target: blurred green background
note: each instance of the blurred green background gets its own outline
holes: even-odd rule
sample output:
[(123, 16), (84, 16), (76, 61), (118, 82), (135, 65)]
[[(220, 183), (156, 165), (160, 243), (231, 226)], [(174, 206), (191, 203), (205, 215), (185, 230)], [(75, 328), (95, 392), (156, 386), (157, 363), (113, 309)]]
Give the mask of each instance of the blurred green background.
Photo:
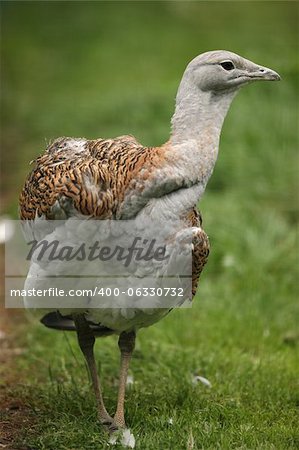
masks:
[[(30, 168), (29, 162), (44, 151), (47, 141), (59, 136), (112, 137), (123, 134), (134, 134), (143, 144), (158, 145), (168, 140), (176, 90), (186, 64), (199, 53), (214, 49), (227, 49), (279, 72), (282, 77), (281, 83), (257, 83), (243, 89), (233, 104), (224, 125), (218, 163), (200, 207), (212, 249), (192, 311), (176, 311), (156, 326), (140, 333), (140, 348), (132, 367), (140, 382), (128, 397), (128, 423), (139, 433), (138, 448), (185, 448), (193, 435), (195, 448), (296, 448), (294, 412), (299, 398), (295, 377), (299, 335), (296, 321), (298, 317), (298, 247), (296, 236), (298, 217), (298, 2), (255, 2), (182, 2), (2, 2), (2, 136), (2, 213), (16, 218), (18, 193)], [(74, 373), (83, 387), (86, 375), (69, 356), (64, 337), (59, 334), (54, 335), (38, 326), (32, 325), (28, 330), (29, 351), (21, 361), (24, 372), (28, 371), (40, 413), (38, 428), (23, 440), (37, 448), (56, 449), (94, 449), (101, 441), (91, 419), (76, 425), (71, 383), (65, 373)], [(99, 352), (108, 359), (101, 365), (107, 379), (107, 398), (115, 395), (114, 381), (117, 376), (117, 354), (114, 340), (106, 341)], [(61, 382), (65, 404), (60, 403), (61, 393), (53, 396), (53, 384), (36, 387), (36, 378), (48, 379), (45, 350), (49, 346), (53, 348), (51, 370)], [(209, 393), (190, 385), (188, 375), (195, 372), (210, 378), (214, 387)], [(93, 410), (93, 399), (84, 392), (88, 412)], [(42, 362), (36, 373), (29, 370), (37, 361)], [(174, 426), (165, 426), (169, 417), (174, 417)]]

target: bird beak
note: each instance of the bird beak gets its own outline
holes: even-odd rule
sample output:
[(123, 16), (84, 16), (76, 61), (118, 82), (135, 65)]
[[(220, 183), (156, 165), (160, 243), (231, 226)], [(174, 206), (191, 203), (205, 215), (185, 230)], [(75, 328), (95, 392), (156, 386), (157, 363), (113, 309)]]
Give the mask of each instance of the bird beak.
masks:
[(264, 67), (260, 66), (256, 66), (253, 70), (248, 71), (247, 75), (249, 79), (258, 80), (273, 81), (277, 81), (281, 80), (281, 78), (279, 74), (271, 69)]

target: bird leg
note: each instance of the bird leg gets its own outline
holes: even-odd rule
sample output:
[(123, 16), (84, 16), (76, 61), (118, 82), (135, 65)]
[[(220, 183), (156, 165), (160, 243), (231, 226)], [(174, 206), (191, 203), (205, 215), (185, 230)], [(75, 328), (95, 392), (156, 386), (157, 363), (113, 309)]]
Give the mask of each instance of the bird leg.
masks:
[(115, 428), (113, 420), (106, 410), (103, 399), (101, 391), (100, 381), (97, 373), (97, 369), (93, 350), (95, 341), (95, 337), (86, 320), (83, 313), (78, 315), (74, 316), (74, 320), (76, 328), (79, 346), (86, 360), (89, 370), (91, 377), (92, 383), (96, 398), (98, 412), (98, 416), (100, 421), (103, 425), (107, 425), (110, 430), (111, 427)]
[(123, 331), (120, 335), (118, 343), (121, 354), (121, 362), (119, 382), (118, 400), (117, 405), (117, 409), (114, 417), (114, 421), (117, 426), (121, 428), (125, 427), (124, 408), (125, 393), (127, 377), (129, 365), (135, 345), (135, 339), (136, 335), (135, 332), (131, 332), (127, 333)]

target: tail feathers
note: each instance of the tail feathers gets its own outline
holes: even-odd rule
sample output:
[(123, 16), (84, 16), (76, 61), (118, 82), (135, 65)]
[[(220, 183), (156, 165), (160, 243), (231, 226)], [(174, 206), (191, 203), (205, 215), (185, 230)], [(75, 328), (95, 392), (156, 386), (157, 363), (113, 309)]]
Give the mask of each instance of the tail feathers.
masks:
[[(71, 316), (63, 316), (57, 311), (52, 311), (54, 312), (47, 313), (40, 321), (42, 324), (49, 328), (66, 331), (76, 331), (76, 327), (74, 322)], [(115, 331), (100, 324), (95, 324), (91, 322), (88, 322), (90, 327), (93, 332), (95, 336), (107, 336), (113, 334)]]

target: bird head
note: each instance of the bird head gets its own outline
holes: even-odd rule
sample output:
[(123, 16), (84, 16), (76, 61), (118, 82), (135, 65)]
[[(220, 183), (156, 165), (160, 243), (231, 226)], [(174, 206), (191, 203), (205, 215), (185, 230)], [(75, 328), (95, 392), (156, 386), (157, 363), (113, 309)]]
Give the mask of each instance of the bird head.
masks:
[(271, 81), (280, 80), (280, 76), (274, 71), (268, 68), (252, 62), (234, 53), (227, 51), (219, 50), (204, 53), (198, 56), (191, 61), (187, 67), (186, 72), (193, 78), (193, 82), (195, 82), (200, 90), (205, 91), (213, 91), (215, 92), (227, 90), (236, 90), (244, 85), (254, 81)]

